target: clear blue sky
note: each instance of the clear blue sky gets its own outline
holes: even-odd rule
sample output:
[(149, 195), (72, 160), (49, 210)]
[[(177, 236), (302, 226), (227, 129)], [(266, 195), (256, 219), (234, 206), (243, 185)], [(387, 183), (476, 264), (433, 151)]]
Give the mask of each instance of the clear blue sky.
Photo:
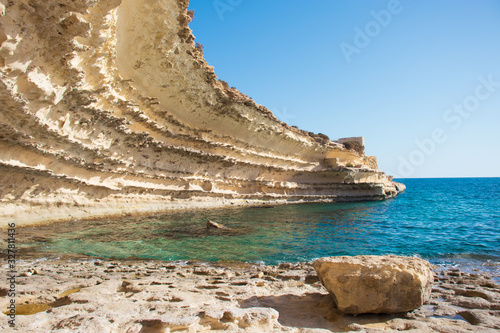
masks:
[(218, 77), (273, 111), (279, 119), (306, 130), (326, 134), (332, 139), (350, 136), (366, 136), (366, 154), (377, 156), (380, 170), (401, 177), (499, 177), (500, 171), (500, 0), (448, 0), (432, 1), (418, 0), (384, 1), (350, 0), (191, 0), (190, 9), (195, 9), (195, 19), (190, 25), (198, 42), (204, 45), (205, 59), (213, 66)]

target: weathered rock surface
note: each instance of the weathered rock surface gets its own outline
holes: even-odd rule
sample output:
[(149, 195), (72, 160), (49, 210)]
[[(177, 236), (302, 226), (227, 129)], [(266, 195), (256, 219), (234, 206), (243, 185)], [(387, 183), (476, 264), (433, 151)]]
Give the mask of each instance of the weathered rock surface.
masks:
[(364, 256), (348, 257), (335, 257), (321, 258), (312, 263), (323, 284), (331, 295), (340, 311), (351, 314), (372, 313), (395, 313), (411, 311), (419, 308), (429, 300), (432, 288), (433, 276), (430, 265), (427, 261), (414, 257), (386, 256)]
[(377, 168), (376, 158), (348, 149), (326, 137), (294, 128), (277, 120), (270, 111), (217, 78), (212, 67), (205, 62), (188, 25), (191, 20), (187, 0), (117, 0), (0, 0), (0, 200), (0, 226), (12, 221), (26, 223), (159, 211), (178, 208), (285, 202), (332, 200), (378, 200), (394, 196), (403, 189)]
[[(471, 284), (461, 285), (471, 291), (477, 288), (476, 283), (489, 282), (490, 287), (480, 287), (489, 294), (490, 310), (463, 308), (452, 305), (453, 297), (444, 286), (458, 285), (459, 277), (449, 275), (452, 271), (437, 272), (431, 300), (421, 308), (408, 313), (392, 314), (367, 314), (351, 315), (341, 313), (335, 306), (333, 300), (319, 281), (313, 281), (310, 277), (315, 276), (314, 268), (308, 263), (286, 264), (275, 266), (244, 264), (225, 265), (196, 262), (185, 262), (88, 260), (76, 260), (27, 260), (18, 263), (17, 268), (20, 274), (36, 269), (40, 274), (16, 277), (16, 300), (17, 304), (16, 331), (8, 325), (8, 316), (0, 314), (0, 331), (5, 332), (200, 332), (344, 332), (349, 331), (372, 332), (386, 332), (403, 331), (423, 333), (430, 332), (498, 332), (499, 326), (500, 310), (492, 310), (500, 299), (500, 287), (489, 277), (482, 273), (461, 273)], [(0, 307), (6, 309), (9, 299), (7, 292), (0, 289)], [(1, 262), (1, 271), (6, 272), (8, 266), (5, 259)], [(294, 275), (299, 279), (288, 279)]]

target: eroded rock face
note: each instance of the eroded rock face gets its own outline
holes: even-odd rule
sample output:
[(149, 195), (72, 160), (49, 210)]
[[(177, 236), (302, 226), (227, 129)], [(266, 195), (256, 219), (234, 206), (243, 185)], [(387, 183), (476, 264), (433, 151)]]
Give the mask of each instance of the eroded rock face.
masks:
[(12, 221), (27, 223), (167, 210), (173, 208), (219, 206), (249, 202), (341, 200), (378, 200), (394, 196), (402, 189), (377, 168), (376, 159), (345, 148), (342, 144), (328, 140), (326, 136), (309, 133), (278, 121), (269, 110), (218, 79), (197, 48), (188, 25), (191, 19), (187, 12), (187, 0), (65, 0), (0, 0), (0, 165), (0, 226)]
[(432, 289), (433, 276), (430, 265), (427, 261), (414, 257), (384, 256), (363, 256), (349, 257), (335, 257), (321, 258), (315, 261), (313, 265), (321, 281), (333, 298), (339, 310), (349, 314), (374, 313), (397, 313), (410, 311), (421, 307), (430, 297)]

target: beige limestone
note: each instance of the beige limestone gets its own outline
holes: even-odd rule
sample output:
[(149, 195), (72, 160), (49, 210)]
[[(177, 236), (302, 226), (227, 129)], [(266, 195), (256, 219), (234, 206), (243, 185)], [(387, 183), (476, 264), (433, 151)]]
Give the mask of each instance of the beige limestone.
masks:
[(321, 258), (312, 263), (323, 284), (331, 295), (339, 310), (345, 313), (355, 314), (366, 313), (395, 313), (411, 311), (420, 308), (430, 297), (433, 280), (433, 276), (430, 265), (427, 261), (414, 257), (388, 256), (360, 256), (350, 257), (335, 257)]
[[(187, 0), (26, 0), (12, 1), (0, 0), (0, 23), (0, 228), (12, 221), (22, 224), (126, 214), (133, 214), (191, 207), (216, 207), (240, 203), (322, 201), (378, 200), (395, 196), (399, 192), (390, 178), (377, 168), (376, 159), (343, 149), (342, 145), (319, 135), (294, 128), (277, 120), (271, 112), (216, 77), (212, 67), (205, 62), (188, 25), (191, 19), (187, 12)], [(336, 166), (324, 162), (330, 158), (339, 158)]]
[[(0, 332), (130, 332), (278, 332), (393, 332), (397, 331), (425, 333), (430, 332), (498, 332), (499, 326), (500, 287), (489, 277), (479, 272), (471, 273), (445, 270), (437, 273), (431, 300), (422, 308), (409, 313), (392, 315), (380, 314), (366, 314), (354, 315), (342, 314), (334, 305), (331, 297), (318, 280), (312, 266), (308, 263), (284, 264), (277, 266), (246, 264), (225, 265), (196, 262), (177, 262), (116, 260), (70, 260), (24, 260), (18, 263), (16, 329), (9, 327), (7, 316), (0, 314)], [(467, 303), (468, 308), (452, 305), (459, 296), (455, 296), (452, 287), (471, 291), (480, 290), (488, 292), (490, 310), (481, 309)], [(5, 287), (0, 285), (0, 307), (5, 310), (9, 300)], [(6, 273), (8, 266), (5, 259), (0, 264), (0, 271)], [(22, 274), (36, 270), (37, 274)], [(471, 295), (463, 298), (474, 299)]]

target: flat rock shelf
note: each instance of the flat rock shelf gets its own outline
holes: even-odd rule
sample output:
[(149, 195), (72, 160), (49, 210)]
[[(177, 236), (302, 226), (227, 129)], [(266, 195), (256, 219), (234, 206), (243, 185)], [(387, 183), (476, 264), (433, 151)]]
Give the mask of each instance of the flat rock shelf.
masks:
[[(78, 330), (88, 332), (170, 332), (174, 331), (197, 332), (226, 330), (256, 332), (339, 332), (352, 331), (375, 332), (386, 330), (429, 332), (497, 332), (500, 328), (500, 286), (486, 274), (479, 272), (466, 272), (455, 269), (434, 269), (435, 278), (430, 300), (420, 308), (411, 312), (388, 315), (381, 314), (345, 315), (336, 309), (332, 299), (324, 288), (310, 263), (286, 263), (276, 266), (239, 263), (210, 263), (191, 261), (179, 262), (87, 259), (59, 260), (31, 260), (18, 263), (16, 328), (22, 332), (59, 331)], [(9, 300), (5, 289), (0, 289), (0, 306), (5, 310)], [(8, 331), (8, 316), (0, 316), (0, 329)], [(7, 270), (7, 264), (4, 260), (1, 270)]]

